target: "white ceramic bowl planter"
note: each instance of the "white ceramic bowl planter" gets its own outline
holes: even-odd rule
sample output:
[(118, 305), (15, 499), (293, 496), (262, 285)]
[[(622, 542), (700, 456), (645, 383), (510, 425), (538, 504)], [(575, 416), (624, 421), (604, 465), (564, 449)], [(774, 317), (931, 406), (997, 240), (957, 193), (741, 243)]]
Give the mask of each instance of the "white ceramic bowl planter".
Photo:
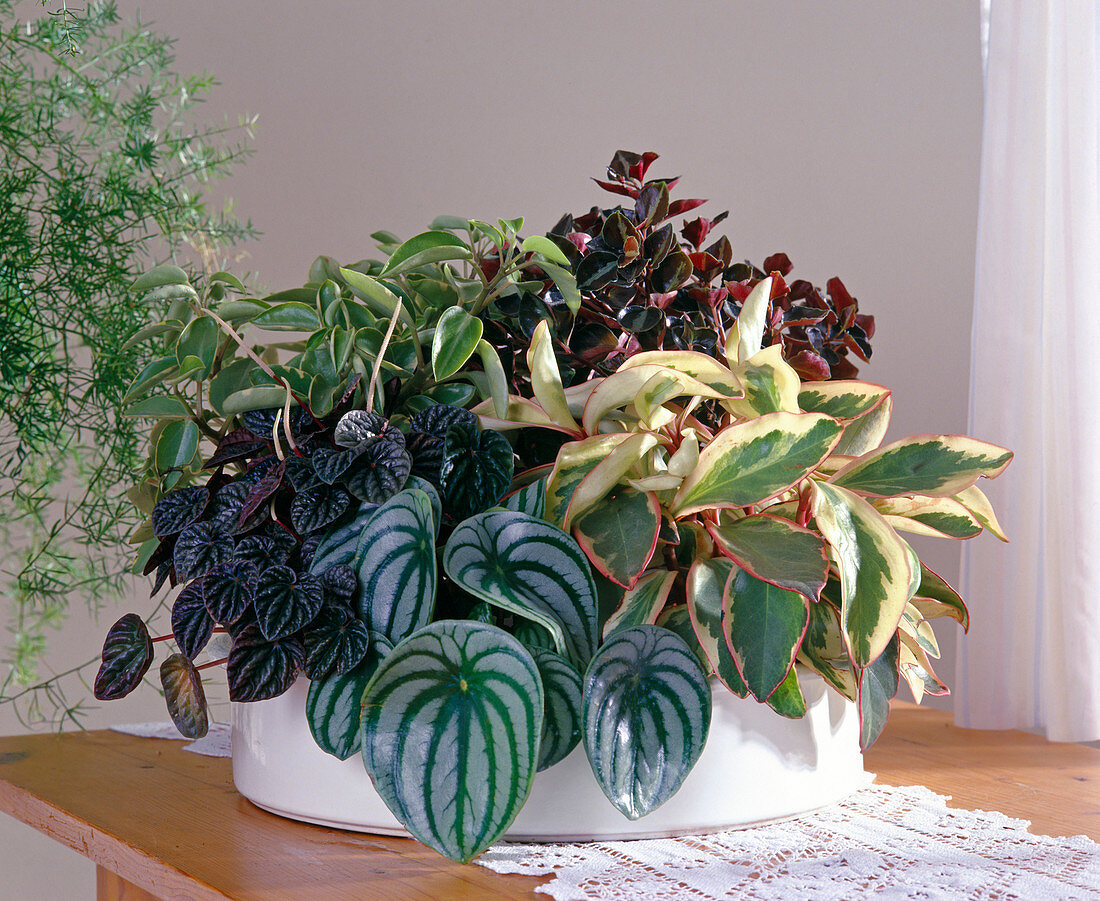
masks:
[[(789, 817), (836, 802), (867, 783), (859, 746), (859, 722), (855, 706), (828, 688), (816, 674), (800, 669), (800, 684), (808, 706), (806, 716), (797, 720), (781, 718), (765, 705), (737, 697), (713, 680), (712, 720), (708, 740), (701, 757), (675, 796), (653, 812), (632, 822), (606, 799), (593, 775), (583, 748), (578, 746), (566, 759), (536, 776), (530, 796), (504, 837), (545, 841), (642, 838), (706, 832)], [(256, 805), (285, 817), (349, 830), (396, 835), (407, 834), (375, 791), (358, 754), (343, 762), (317, 748), (304, 715), (308, 683), (303, 678), (285, 695), (270, 700), (233, 706), (233, 773), (237, 790)]]

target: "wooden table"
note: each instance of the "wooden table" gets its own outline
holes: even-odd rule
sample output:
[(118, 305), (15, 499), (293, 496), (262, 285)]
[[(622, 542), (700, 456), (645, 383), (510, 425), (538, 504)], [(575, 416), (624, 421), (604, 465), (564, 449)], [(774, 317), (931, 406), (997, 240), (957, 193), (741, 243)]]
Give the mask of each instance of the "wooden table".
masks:
[[(138, 738), (104, 731), (0, 738), (0, 809), (95, 861), (99, 899), (142, 901), (149, 898), (335, 901), (341, 899), (392, 901), (450, 899), (537, 898), (533, 891), (546, 877), (501, 876), (475, 865), (457, 866), (410, 840), (363, 835), (296, 823), (261, 811), (234, 792), (228, 760), (186, 753), (179, 742)], [(922, 784), (953, 798), (952, 806), (989, 809), (1032, 820), (1034, 832), (1056, 835), (1086, 834), (1100, 841), (1100, 750), (1078, 745), (1054, 744), (1022, 732), (981, 732), (954, 728), (945, 713), (898, 703), (883, 737), (867, 755), (867, 766), (887, 785)]]

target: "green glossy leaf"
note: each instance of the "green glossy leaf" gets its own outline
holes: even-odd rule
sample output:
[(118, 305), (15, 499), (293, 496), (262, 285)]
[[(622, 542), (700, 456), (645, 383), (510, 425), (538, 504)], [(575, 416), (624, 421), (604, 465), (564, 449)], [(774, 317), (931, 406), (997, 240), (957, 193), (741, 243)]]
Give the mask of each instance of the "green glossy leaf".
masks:
[(576, 669), (564, 658), (547, 649), (536, 648), (530, 650), (539, 672), (544, 690), (544, 705), (537, 771), (545, 770), (564, 759), (581, 740), (582, 681)]
[(173, 319), (152, 323), (138, 330), (126, 340), (122, 346), (124, 350), (141, 344), (154, 337), (165, 336), (167, 341), (172, 341), (182, 329), (182, 322)]
[(286, 399), (286, 389), (281, 387), (266, 386), (246, 388), (235, 392), (225, 397), (221, 404), (221, 411), (225, 416), (259, 409), (269, 409), (282, 406)]
[(262, 329), (272, 331), (314, 331), (320, 328), (321, 324), (316, 309), (306, 304), (298, 302), (288, 302), (275, 305), (257, 315), (251, 320), (251, 324)]
[(853, 461), (835, 474), (831, 480), (834, 484), (859, 493), (879, 497), (915, 494), (948, 497), (972, 486), (979, 477), (993, 478), (1003, 472), (1013, 457), (1012, 451), (965, 436), (930, 436), (910, 437), (897, 441)]
[(155, 456), (155, 465), (158, 473), (165, 473), (171, 470), (185, 468), (193, 461), (197, 453), (200, 435), (198, 427), (194, 422), (181, 420), (168, 423), (157, 438)]
[(436, 522), (429, 495), (416, 488), (400, 491), (379, 507), (362, 532), (357, 562), (361, 592), (356, 601), (359, 615), (372, 631), (382, 633), (395, 643), (428, 623), (434, 610), (437, 581), (437, 566), (435, 548)]
[(174, 377), (178, 371), (178, 362), (174, 356), (168, 356), (155, 359), (145, 366), (128, 388), (122, 402), (127, 403), (135, 398), (147, 393), (149, 389), (165, 382)]
[(144, 273), (135, 280), (131, 287), (133, 291), (140, 293), (164, 286), (175, 285), (189, 285), (189, 278), (186, 272), (177, 266), (170, 264), (161, 264)]
[[(704, 671), (710, 673), (711, 667), (706, 655), (699, 643), (698, 638), (694, 631), (686, 605), (679, 605), (666, 608), (658, 618), (656, 625), (666, 628), (680, 636), (691, 649)], [(747, 695), (747, 688), (743, 691)]]
[(243, 282), (237, 277), (231, 273), (224, 271), (218, 271), (209, 276), (209, 282), (219, 282), (227, 285), (239, 291), (243, 291), (247, 290)]
[(857, 705), (860, 717), (860, 748), (864, 751), (874, 743), (882, 732), (889, 714), (889, 702), (896, 695), (899, 685), (899, 643), (895, 634), (891, 639), (881, 655), (870, 665), (863, 669), (860, 675)]
[(653, 624), (621, 630), (608, 639), (593, 658), (584, 676), (583, 731), (585, 748), (597, 780), (608, 799), (631, 821), (647, 815), (674, 795), (702, 752), (710, 726), (711, 694), (704, 671), (688, 645), (677, 634)]
[(778, 412), (723, 429), (701, 453), (698, 466), (684, 481), (673, 502), (672, 508), (678, 516), (716, 507), (742, 507), (761, 502), (792, 486), (814, 470), (830, 453), (841, 433), (841, 425), (823, 414), (797, 414)]
[(723, 627), (730, 650), (745, 684), (758, 700), (766, 700), (784, 681), (791, 669), (808, 624), (808, 601), (803, 595), (760, 580), (736, 567), (725, 587), (726, 595), (723, 620)]
[(469, 230), (471, 224), (469, 220), (464, 218), (445, 215), (435, 217), (430, 225), (432, 231), (445, 230), (458, 230), (462, 231)]
[(187, 739), (199, 739), (207, 734), (209, 727), (207, 704), (200, 676), (191, 660), (181, 654), (174, 654), (164, 660), (160, 668), (160, 678), (167, 708), (173, 722), (181, 734)]
[(614, 582), (628, 589), (633, 588), (652, 558), (655, 550), (661, 521), (660, 508), (656, 495), (651, 492), (641, 492), (625, 486), (620, 486), (580, 516), (574, 524), (574, 534), (589, 559), (598, 570)]
[(698, 559), (690, 568), (687, 580), (687, 610), (691, 624), (699, 644), (708, 661), (710, 668), (725, 686), (740, 697), (746, 697), (749, 693), (727, 642), (723, 622), (725, 616), (724, 605), (727, 584), (733, 576), (736, 567), (729, 559), (718, 557), (710, 559)]
[(544, 236), (534, 235), (524, 239), (521, 246), (523, 251), (537, 253), (541, 255), (551, 262), (564, 267), (569, 267), (569, 260), (553, 241)]
[[(185, 326), (176, 343), (176, 358), (182, 372), (186, 372), (190, 366), (184, 364), (187, 357), (193, 357), (198, 361), (201, 374), (197, 378), (204, 378), (211, 368), (222, 336), (222, 332), (216, 322), (208, 316), (202, 316), (193, 320)], [(194, 368), (193, 363), (190, 368)]]
[(587, 664), (597, 644), (597, 609), (595, 588), (585, 555), (572, 538), (561, 530), (535, 517), (513, 511), (491, 511), (467, 519), (454, 530), (444, 550), (443, 565), (449, 577), (465, 590), (491, 604), (535, 621), (550, 631), (559, 652), (579, 668)]
[(665, 605), (678, 573), (662, 569), (647, 573), (638, 580), (634, 587), (624, 592), (620, 603), (604, 625), (603, 635), (605, 639), (617, 631), (639, 625), (654, 624)]
[(428, 231), (413, 237), (402, 244), (394, 251), (381, 274), (385, 276), (394, 276), (433, 262), (464, 260), (472, 259), (471, 251), (464, 241), (453, 234), (445, 231)]
[(483, 339), (477, 343), (476, 351), (481, 361), (487, 379), (489, 391), (493, 404), (494, 411), (499, 418), (507, 417), (509, 387), (508, 380), (495, 348)]
[(836, 554), (842, 589), (841, 619), (851, 660), (858, 667), (865, 667), (880, 655), (896, 629), (908, 599), (911, 574), (908, 552), (903, 542), (867, 501), (845, 489), (829, 483), (815, 483), (814, 512), (817, 526)]
[(190, 419), (191, 412), (183, 401), (173, 396), (156, 396), (147, 398), (127, 406), (124, 410), (122, 415), (128, 417), (138, 417), (162, 419)]
[(718, 526), (708, 525), (710, 533), (721, 550), (742, 568), (757, 578), (783, 588), (799, 592), (812, 600), (817, 600), (827, 578), (829, 559), (825, 543), (819, 535), (780, 517), (764, 514), (755, 514)]
[[(398, 306), (399, 299), (389, 286), (370, 276), (353, 269), (341, 268), (340, 273), (355, 297), (363, 301), (373, 313), (387, 320), (391, 319)], [(400, 321), (415, 333), (416, 328), (412, 313), (407, 304), (401, 303)]]
[(432, 365), (435, 378), (440, 381), (454, 375), (465, 365), (476, 349), (482, 337), (483, 325), (481, 320), (457, 306), (446, 309), (440, 318), (435, 330), (432, 342)]
[(537, 766), (544, 696), (540, 675), (531, 655), (517, 640), (495, 627), (469, 621), (441, 621), (430, 625), (397, 645), (381, 664), (366, 688), (363, 700), (363, 759), (377, 791), (393, 814), (415, 838), (452, 860), (467, 863), (504, 834), (527, 798)]
[(311, 682), (306, 700), (306, 718), (315, 742), (325, 752), (341, 760), (348, 759), (361, 749), (361, 708), (364, 691), (382, 661), (392, 648), (387, 638), (376, 633), (371, 635), (371, 644), (367, 656), (359, 666), (347, 673), (331, 675), (321, 680)]
[(581, 307), (581, 296), (575, 276), (569, 269), (546, 261), (539, 261), (538, 266), (549, 275), (560, 292), (568, 308), (575, 317)]

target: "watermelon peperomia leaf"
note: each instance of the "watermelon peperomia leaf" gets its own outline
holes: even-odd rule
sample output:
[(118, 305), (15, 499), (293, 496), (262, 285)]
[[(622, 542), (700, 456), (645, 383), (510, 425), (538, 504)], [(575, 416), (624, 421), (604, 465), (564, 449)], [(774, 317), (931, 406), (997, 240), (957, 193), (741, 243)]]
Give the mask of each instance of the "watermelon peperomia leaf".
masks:
[(365, 765), (384, 803), (414, 837), (454, 861), (467, 862), (482, 852), (506, 831), (529, 794), (537, 763), (543, 705), (543, 688), (536, 664), (520, 642), (496, 627), (468, 621), (437, 621), (404, 640), (385, 658), (370, 681), (363, 696), (362, 748)]
[(580, 742), (581, 730), (582, 681), (575, 668), (564, 658), (550, 650), (535, 648), (530, 651), (537, 665), (544, 689), (544, 704), (542, 728), (539, 750), (538, 772), (547, 769), (565, 758)]
[(583, 723), (584, 744), (597, 780), (608, 799), (629, 819), (638, 819), (660, 806), (676, 792), (702, 752), (708, 734), (711, 712), (711, 696), (705, 673), (689, 646), (676, 634), (654, 624), (624, 629), (613, 634), (594, 656), (584, 677)]
[(360, 724), (362, 696), (366, 686), (384, 657), (392, 650), (392, 646), (384, 636), (375, 633), (370, 636), (370, 647), (362, 661), (353, 669), (345, 673), (335, 673), (311, 682), (306, 701), (306, 716), (314, 740), (323, 751), (342, 760), (348, 759), (360, 749), (362, 736)]

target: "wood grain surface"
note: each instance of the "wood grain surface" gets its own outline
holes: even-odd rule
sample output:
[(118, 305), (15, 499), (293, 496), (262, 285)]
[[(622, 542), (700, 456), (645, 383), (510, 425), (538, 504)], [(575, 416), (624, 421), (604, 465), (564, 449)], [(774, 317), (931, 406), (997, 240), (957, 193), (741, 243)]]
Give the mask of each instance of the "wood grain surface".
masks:
[[(141, 898), (125, 882), (160, 898), (277, 901), (283, 899), (429, 901), (437, 899), (538, 898), (533, 890), (545, 877), (502, 876), (473, 865), (457, 866), (411, 840), (363, 835), (288, 821), (254, 807), (233, 790), (229, 761), (184, 752), (181, 743), (102, 732), (0, 737), (0, 808), (95, 861), (103, 871), (97, 882), (113, 898)], [(1100, 751), (1079, 745), (1057, 745), (1022, 732), (981, 732), (954, 728), (945, 713), (898, 703), (882, 738), (867, 754), (867, 766), (887, 785), (921, 784), (953, 797), (952, 806), (996, 810), (1033, 821), (1033, 831), (1056, 835), (1086, 834), (1100, 841)]]

